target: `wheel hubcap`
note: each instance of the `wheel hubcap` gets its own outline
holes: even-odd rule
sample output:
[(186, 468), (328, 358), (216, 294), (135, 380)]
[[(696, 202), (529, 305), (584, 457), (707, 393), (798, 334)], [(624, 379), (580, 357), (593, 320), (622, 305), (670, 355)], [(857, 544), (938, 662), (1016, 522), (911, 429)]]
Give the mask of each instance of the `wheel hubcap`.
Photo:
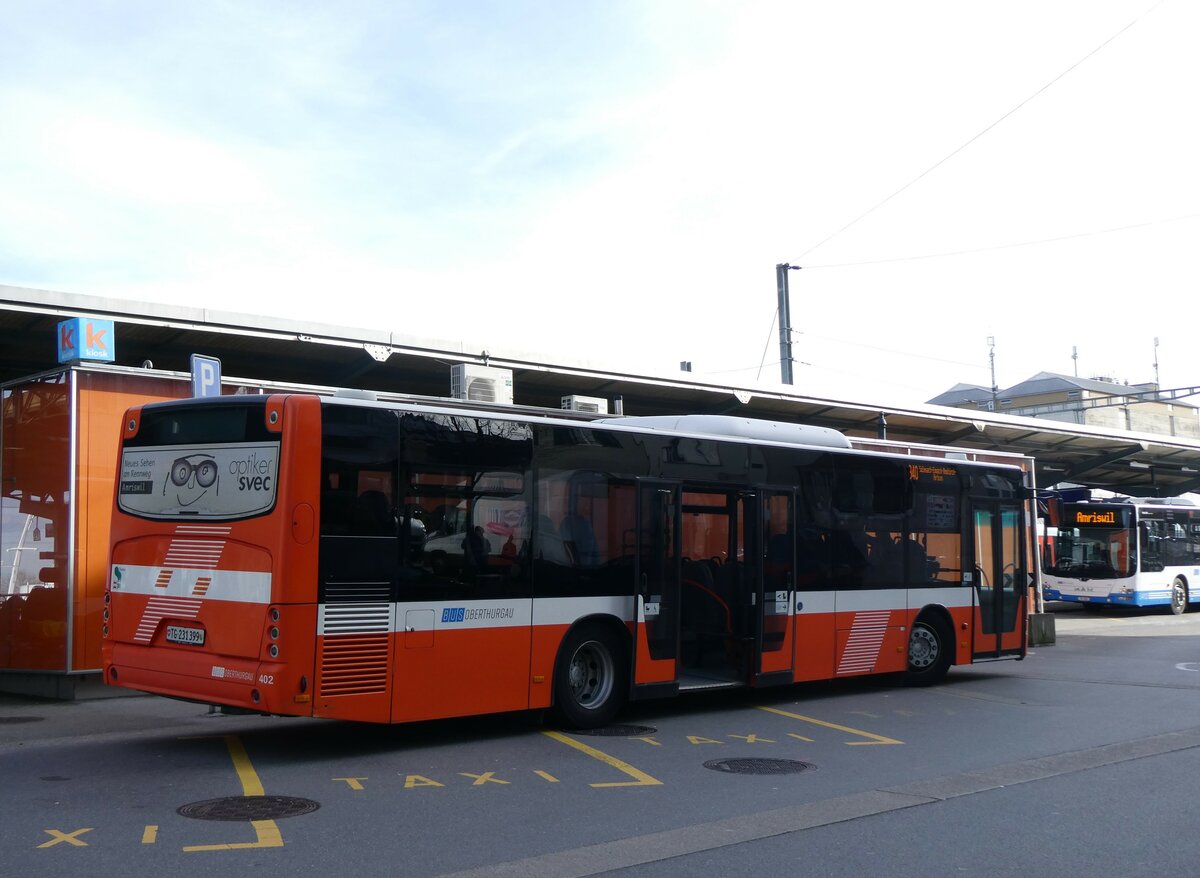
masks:
[(613, 669), (612, 660), (607, 651), (595, 642), (587, 642), (578, 648), (572, 658), (568, 676), (571, 695), (575, 703), (584, 708), (593, 709), (603, 704), (607, 699), (613, 684)]
[(916, 669), (923, 669), (930, 666), (937, 660), (938, 652), (938, 645), (937, 640), (933, 633), (924, 627), (918, 627), (913, 630), (910, 637), (909, 650), (909, 660), (910, 666)]

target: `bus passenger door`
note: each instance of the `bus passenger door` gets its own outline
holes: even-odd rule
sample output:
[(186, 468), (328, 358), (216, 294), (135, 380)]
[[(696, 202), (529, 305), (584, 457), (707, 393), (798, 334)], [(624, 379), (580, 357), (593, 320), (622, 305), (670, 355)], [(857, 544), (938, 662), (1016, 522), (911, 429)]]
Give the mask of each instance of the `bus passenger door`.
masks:
[(980, 659), (1020, 653), (1024, 640), (1025, 600), (1027, 579), (1024, 562), (1025, 554), (1022, 542), (1022, 507), (1015, 503), (988, 501), (974, 501), (973, 517), (974, 539), (974, 583), (977, 602), (975, 620), (974, 658)]
[(638, 547), (635, 574), (635, 597), (636, 619), (633, 675), (634, 697), (649, 697), (670, 694), (676, 690), (680, 602), (680, 502), (679, 487), (673, 483), (641, 480), (638, 484)]
[(761, 520), (757, 528), (761, 562), (755, 597), (758, 609), (755, 642), (756, 659), (754, 686), (791, 683), (793, 679), (794, 653), (792, 610), (795, 592), (795, 539), (794, 498), (792, 492), (767, 490), (762, 493), (761, 503), (758, 507)]

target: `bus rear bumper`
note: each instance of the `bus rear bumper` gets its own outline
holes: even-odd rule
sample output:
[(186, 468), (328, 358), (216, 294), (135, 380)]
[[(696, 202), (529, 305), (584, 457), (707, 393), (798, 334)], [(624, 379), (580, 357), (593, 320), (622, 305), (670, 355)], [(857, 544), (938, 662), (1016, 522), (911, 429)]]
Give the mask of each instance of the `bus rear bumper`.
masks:
[(171, 669), (163, 669), (164, 657), (161, 649), (129, 644), (112, 644), (106, 656), (104, 679), (107, 684), (165, 696), (265, 713), (296, 716), (312, 716), (311, 698), (305, 694), (295, 698), (289, 691), (285, 694), (283, 666), (261, 664), (239, 658), (200, 653), (191, 653), (181, 650), (171, 656)]

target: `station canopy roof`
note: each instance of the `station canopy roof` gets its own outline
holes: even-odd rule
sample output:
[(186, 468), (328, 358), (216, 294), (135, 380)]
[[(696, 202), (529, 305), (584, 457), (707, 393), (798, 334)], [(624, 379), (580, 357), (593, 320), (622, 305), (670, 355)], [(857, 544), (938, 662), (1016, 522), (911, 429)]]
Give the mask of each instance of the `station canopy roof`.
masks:
[(1155, 434), (1126, 432), (1054, 421), (930, 405), (898, 406), (811, 397), (783, 385), (773, 388), (720, 385), (689, 378), (689, 372), (658, 376), (620, 372), (583, 363), (550, 362), (530, 354), (375, 330), (316, 325), (287, 320), (0, 285), (0, 384), (57, 368), (56, 324), (73, 316), (115, 321), (117, 364), (139, 367), (149, 360), (155, 369), (188, 373), (191, 353), (220, 358), (224, 377), (326, 387), (345, 387), (434, 398), (449, 397), (451, 366), (461, 363), (483, 364), (512, 370), (516, 405), (559, 409), (564, 395), (599, 397), (612, 401), (620, 397), (625, 415), (723, 414), (829, 427), (859, 439), (877, 439), (884, 417), (888, 441), (956, 447), (965, 451), (1016, 453), (1034, 458), (1039, 488), (1066, 482), (1136, 496), (1170, 496), (1200, 490), (1200, 441)]

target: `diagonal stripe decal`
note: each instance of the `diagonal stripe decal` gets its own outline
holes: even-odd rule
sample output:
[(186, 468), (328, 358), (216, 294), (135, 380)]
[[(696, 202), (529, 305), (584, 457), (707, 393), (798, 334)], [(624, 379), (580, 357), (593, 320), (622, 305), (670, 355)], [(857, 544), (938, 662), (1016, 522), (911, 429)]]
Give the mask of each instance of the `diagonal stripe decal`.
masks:
[(851, 631), (837, 669), (836, 674), (862, 673), (874, 670), (882, 645), (891, 611), (881, 610), (855, 613)]
[(202, 603), (199, 599), (163, 597), (151, 597), (147, 603), (133, 639), (137, 642), (149, 643), (162, 620), (168, 617), (190, 619), (197, 619)]

